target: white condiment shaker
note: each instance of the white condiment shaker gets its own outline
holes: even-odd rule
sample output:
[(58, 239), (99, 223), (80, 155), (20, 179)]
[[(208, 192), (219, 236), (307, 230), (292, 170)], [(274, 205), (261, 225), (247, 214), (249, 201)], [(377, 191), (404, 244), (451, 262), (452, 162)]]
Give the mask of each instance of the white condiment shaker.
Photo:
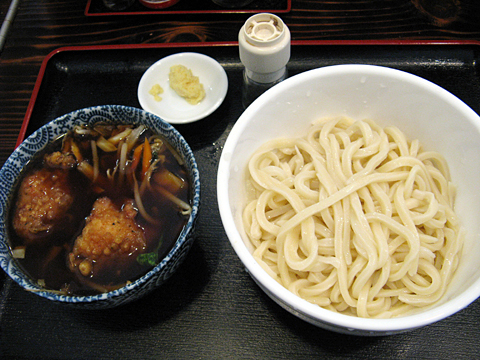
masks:
[(269, 88), (286, 78), (287, 74), (286, 66), (290, 58), (290, 44), (291, 38), (289, 29), (279, 17), (273, 14), (267, 13), (260, 13), (250, 17), (241, 28), (239, 34), (239, 53), (241, 62), (245, 66), (244, 75), (244, 82), (242, 90), (242, 98), (243, 106), (246, 107), (265, 91)]

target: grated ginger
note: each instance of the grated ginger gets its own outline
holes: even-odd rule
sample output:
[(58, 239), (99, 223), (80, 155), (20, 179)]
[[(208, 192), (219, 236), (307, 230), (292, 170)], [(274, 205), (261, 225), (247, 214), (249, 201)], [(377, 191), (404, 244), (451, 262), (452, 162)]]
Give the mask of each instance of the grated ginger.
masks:
[(149, 94), (153, 95), (155, 100), (156, 101), (158, 102), (162, 100), (162, 97), (158, 96), (164, 92), (163, 88), (158, 84), (154, 84), (150, 90), (149, 89)]
[(193, 105), (197, 104), (204, 99), (205, 95), (205, 91), (202, 83), (200, 83), (198, 76), (194, 76), (191, 70), (182, 65), (175, 65), (170, 68), (169, 79), (170, 83), (170, 87), (180, 96), (184, 98), (189, 103)]

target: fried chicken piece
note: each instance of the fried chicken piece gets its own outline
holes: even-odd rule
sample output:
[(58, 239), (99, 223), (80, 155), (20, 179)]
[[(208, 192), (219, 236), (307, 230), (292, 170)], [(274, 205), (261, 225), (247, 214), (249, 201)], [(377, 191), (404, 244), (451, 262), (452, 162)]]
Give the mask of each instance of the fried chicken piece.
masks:
[(18, 235), (25, 239), (26, 243), (32, 243), (44, 238), (53, 232), (60, 230), (69, 224), (69, 219), (68, 210), (71, 206), (74, 200), (74, 194), (68, 180), (68, 171), (64, 170), (43, 168), (33, 172), (25, 177), (20, 186), (13, 221), (13, 226)]
[(57, 151), (50, 154), (45, 155), (44, 160), (45, 165), (51, 168), (68, 169), (74, 168), (77, 162), (75, 156), (70, 153), (64, 153)]
[(137, 211), (133, 206), (133, 200), (126, 201), (121, 210), (107, 197), (103, 197), (95, 201), (91, 212), (87, 219), (86, 224), (81, 234), (75, 241), (73, 249), (69, 256), (69, 263), (70, 269), (93, 281), (104, 284), (112, 281), (110, 277), (124, 277), (123, 270), (128, 268), (128, 264), (136, 260), (136, 256), (145, 250), (146, 242), (143, 230), (135, 221)]

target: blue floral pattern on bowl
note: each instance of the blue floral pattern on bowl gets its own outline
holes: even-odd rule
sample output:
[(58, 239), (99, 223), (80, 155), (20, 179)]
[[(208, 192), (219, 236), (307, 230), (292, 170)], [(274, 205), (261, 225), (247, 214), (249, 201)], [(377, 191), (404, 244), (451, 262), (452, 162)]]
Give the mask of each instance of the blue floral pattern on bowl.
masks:
[[(26, 139), (9, 157), (0, 171), (0, 265), (3, 269), (13, 280), (26, 289), (47, 299), (83, 308), (111, 308), (135, 300), (147, 294), (165, 282), (176, 270), (186, 257), (194, 241), (195, 224), (200, 204), (200, 180), (198, 168), (192, 151), (186, 141), (174, 127), (157, 116), (140, 109), (119, 105), (105, 105), (82, 109), (66, 114), (41, 127)], [(193, 194), (192, 211), (186, 224), (175, 244), (167, 255), (158, 265), (143, 276), (132, 283), (116, 290), (101, 294), (88, 296), (76, 296), (62, 295), (42, 288), (22, 271), (17, 262), (12, 256), (8, 240), (8, 211), (11, 199), (11, 193), (23, 168), (34, 155), (57, 137), (72, 129), (75, 125), (86, 124), (93, 124), (98, 122), (103, 122), (115, 124), (142, 124), (165, 137), (184, 159), (188, 171), (191, 177)]]

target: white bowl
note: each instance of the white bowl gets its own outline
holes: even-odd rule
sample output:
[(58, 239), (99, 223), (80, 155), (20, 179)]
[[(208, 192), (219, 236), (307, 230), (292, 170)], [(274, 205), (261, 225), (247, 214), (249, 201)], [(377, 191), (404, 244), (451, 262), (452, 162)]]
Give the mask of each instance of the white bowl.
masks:
[[(158, 61), (146, 70), (139, 83), (138, 90), (138, 100), (143, 109), (154, 114), (159, 116), (164, 120), (172, 124), (184, 124), (196, 121), (204, 118), (214, 112), (222, 103), (226, 95), (228, 88), (228, 79), (225, 70), (217, 61), (210, 57), (202, 54), (190, 52), (186, 52), (168, 56)], [(195, 105), (190, 104), (176, 93), (169, 85), (169, 77), (170, 67), (174, 65), (183, 65), (191, 70), (194, 76), (198, 76), (200, 81), (203, 85), (206, 93), (205, 98), (199, 103)], [(160, 85), (164, 91), (160, 96), (162, 100), (157, 102), (149, 92), (155, 84)]]
[[(480, 223), (477, 219), (480, 214), (480, 119), (473, 110), (455, 96), (429, 81), (408, 73), (388, 68), (365, 65), (339, 65), (311, 70), (288, 79), (269, 90), (248, 107), (236, 123), (226, 141), (218, 168), (217, 193), (220, 212), (223, 224), (231, 244), (252, 278), (273, 300), (298, 317), (323, 328), (349, 334), (370, 335), (381, 335), (397, 333), (428, 325), (451, 315), (473, 302), (480, 294)], [(411, 139), (419, 139), (426, 149), (438, 151), (445, 156), (450, 167), (453, 183), (457, 185), (456, 211), (466, 230), (466, 236), (460, 264), (444, 296), (435, 306), (416, 314), (390, 319), (366, 319), (339, 314), (319, 307), (299, 298), (272, 279), (252, 257), (248, 240), (243, 229), (241, 215), (246, 202), (245, 193), (246, 165), (253, 152), (267, 140), (283, 136), (292, 137), (303, 136), (313, 119), (337, 115), (346, 115), (355, 119), (370, 118), (382, 126), (395, 125)]]

